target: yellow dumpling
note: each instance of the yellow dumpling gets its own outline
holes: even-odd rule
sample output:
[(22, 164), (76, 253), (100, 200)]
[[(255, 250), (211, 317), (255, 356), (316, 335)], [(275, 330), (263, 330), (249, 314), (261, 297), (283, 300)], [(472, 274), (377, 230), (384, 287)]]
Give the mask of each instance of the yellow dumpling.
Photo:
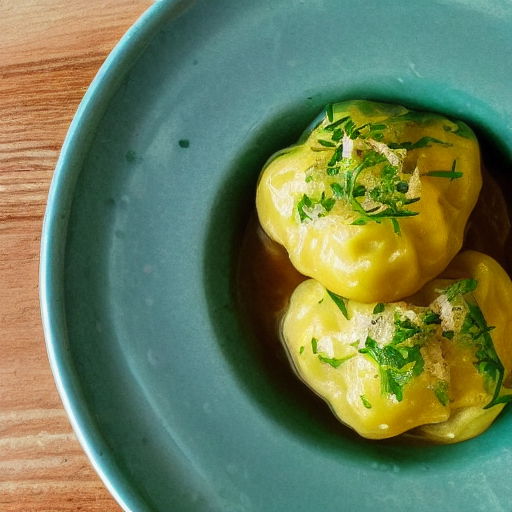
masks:
[(270, 159), (261, 174), (257, 189), (256, 202), (260, 223), (270, 237), (285, 247), (294, 266), (305, 275), (314, 278), (336, 294), (363, 302), (391, 302), (412, 294), (441, 272), (460, 249), (467, 219), (476, 202), (481, 186), (479, 146), (473, 133), (464, 123), (433, 114), (413, 112), (404, 107), (364, 101), (348, 101), (329, 106), (319, 123), (294, 146), (280, 152)]
[(512, 392), (503, 386), (511, 367), (512, 347), (505, 334), (512, 326), (512, 283), (501, 267), (491, 258), (477, 252), (466, 252), (456, 258), (447, 270), (446, 279), (431, 282), (416, 296), (404, 302), (364, 304), (335, 295), (315, 280), (304, 281), (295, 289), (282, 324), (282, 337), (293, 366), (301, 379), (327, 402), (339, 419), (365, 437), (375, 439), (388, 438), (414, 429), (414, 436), (441, 442), (457, 442), (479, 434), (491, 424)]
[[(508, 275), (500, 265), (492, 258), (476, 251), (465, 251), (456, 257), (439, 279), (427, 284), (418, 295), (410, 299), (416, 302), (425, 304), (433, 300), (438, 289), (446, 282), (471, 277), (479, 284), (473, 292), (474, 300), (479, 307), (486, 322), (492, 329), (489, 333), (498, 359), (502, 367), (502, 384), (507, 386), (500, 389), (500, 383), (493, 379), (483, 379), (484, 392), (479, 393), (475, 392), (482, 384), (482, 372), (478, 371), (471, 346), (454, 346), (445, 342), (445, 358), (450, 366), (451, 386), (451, 412), (449, 420), (443, 423), (424, 426), (413, 431), (415, 436), (433, 441), (447, 443), (461, 441), (475, 436), (487, 429), (504, 407), (504, 403), (485, 408), (489, 400), (489, 393), (494, 391), (507, 395), (512, 394), (512, 343), (510, 336), (512, 329), (512, 284)], [(492, 373), (494, 366), (491, 361), (488, 373)]]

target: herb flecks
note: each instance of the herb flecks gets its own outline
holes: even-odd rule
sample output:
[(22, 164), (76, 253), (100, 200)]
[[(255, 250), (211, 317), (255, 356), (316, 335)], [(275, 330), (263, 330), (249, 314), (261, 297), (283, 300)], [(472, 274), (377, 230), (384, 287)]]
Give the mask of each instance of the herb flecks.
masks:
[[(310, 212), (317, 204), (322, 204), (319, 198), (314, 199), (306, 194), (299, 199), (296, 205), (301, 223), (323, 216), (331, 210), (336, 202), (341, 201), (352, 210), (354, 216), (349, 222), (355, 226), (361, 226), (373, 222), (380, 223), (389, 221), (395, 233), (401, 235), (400, 221), (406, 218), (415, 216), (419, 213), (410, 209), (410, 205), (420, 200), (419, 188), (420, 182), (419, 177), (410, 172), (404, 173), (402, 168), (407, 151), (435, 144), (450, 145), (449, 143), (430, 137), (424, 137), (415, 142), (391, 143), (387, 144), (383, 142), (388, 125), (382, 122), (358, 125), (349, 114), (336, 120), (332, 105), (326, 105), (326, 119), (316, 140), (315, 151), (332, 151), (324, 173), (330, 178), (328, 185), (330, 189), (324, 198), (330, 208), (320, 211)], [(416, 181), (418, 186), (411, 186), (412, 181)]]
[(398, 402), (403, 400), (404, 387), (415, 377), (422, 373), (424, 366), (424, 362), (419, 345), (399, 347), (392, 343), (381, 347), (374, 339), (368, 337), (365, 343), (365, 347), (359, 350), (360, 353), (366, 354), (374, 360), (379, 366), (381, 381), (381, 388), (383, 392), (394, 396)]
[(385, 304), (383, 303), (379, 303), (377, 304), (376, 304), (373, 310), (373, 313), (374, 315), (382, 313), (385, 309)]
[[(319, 361), (336, 369), (350, 358), (363, 356), (374, 363), (380, 376), (380, 390), (393, 403), (403, 402), (409, 384), (426, 371), (425, 384), (442, 407), (450, 406), (450, 375), (447, 362), (444, 358), (445, 350), (450, 346), (459, 346), (465, 350), (471, 347), (476, 370), (482, 377), (484, 386), (490, 397), (484, 409), (512, 401), (512, 391), (505, 386), (505, 369), (495, 350), (492, 338), (493, 327), (488, 325), (473, 295), (478, 285), (477, 280), (470, 278), (455, 281), (445, 288), (437, 290), (438, 296), (429, 306), (412, 306), (404, 307), (403, 303), (390, 304), (376, 303), (362, 314), (356, 307), (351, 318), (352, 310), (348, 299), (327, 290), (327, 294), (343, 317), (357, 326), (353, 336), (358, 341), (345, 340), (341, 343), (352, 347), (352, 353), (345, 357), (337, 357), (332, 342), (320, 342), (316, 337), (311, 338), (311, 352)], [(364, 399), (360, 396), (364, 407), (369, 408)], [(361, 313), (365, 318), (361, 322)], [(453, 327), (446, 327), (451, 322)]]
[(424, 174), (425, 176), (441, 178), (449, 179), (452, 181), (455, 179), (461, 178), (463, 176), (463, 172), (456, 170), (457, 161), (455, 159), (450, 170), (433, 170), (429, 171)]
[(441, 404), (441, 405), (446, 406), (449, 404), (449, 397), (448, 393), (449, 387), (448, 382), (444, 380), (439, 380), (436, 384), (434, 388), (434, 393), (436, 397)]
[(313, 219), (325, 216), (334, 206), (336, 202), (335, 198), (326, 196), (325, 192), (317, 198), (313, 198), (304, 193), (302, 197), (296, 206), (300, 221), (302, 223), (313, 220)]
[(446, 288), (442, 292), (450, 302), (459, 297), (466, 294), (471, 293), (476, 290), (478, 284), (477, 280), (470, 278), (466, 279), (462, 279), (455, 282), (451, 285)]
[(360, 397), (362, 403), (365, 408), (370, 409), (373, 407), (367, 398), (363, 393)]
[(328, 290), (327, 291), (327, 292), (330, 297), (334, 302), (345, 318), (348, 320), (350, 319), (346, 304), (347, 304), (347, 299)]
[(482, 312), (472, 294), (476, 289), (479, 283), (474, 279), (462, 279), (441, 290), (442, 295), (453, 307), (465, 312), (462, 324), (458, 331), (449, 330), (441, 332), (443, 337), (455, 343), (460, 343), (474, 348), (475, 360), (474, 365), (478, 372), (482, 375), (487, 392), (493, 396), (483, 409), (487, 409), (504, 401), (500, 395), (503, 383), (505, 371), (504, 367), (496, 352), (491, 334), (494, 327), (488, 325)]
[(452, 146), (452, 144), (432, 137), (425, 136), (413, 143), (411, 142), (389, 143), (389, 147), (393, 149), (405, 149), (409, 151), (415, 150), (420, 148), (429, 147), (433, 144), (439, 144), (445, 146)]
[(501, 390), (503, 382), (505, 370), (495, 350), (490, 332), (495, 328), (492, 326), (488, 326), (481, 310), (477, 304), (469, 297), (466, 301), (468, 309), (460, 334), (465, 342), (469, 342), (475, 349), (476, 360), (474, 364), (477, 370), (483, 377), (488, 392), (493, 394), (490, 401), (483, 409), (489, 408), (497, 404)]
[(346, 361), (355, 356), (353, 355), (352, 355), (342, 358), (329, 357), (329, 356), (323, 353), (319, 353), (318, 355), (318, 359), (322, 362), (327, 364), (334, 368), (337, 368)]

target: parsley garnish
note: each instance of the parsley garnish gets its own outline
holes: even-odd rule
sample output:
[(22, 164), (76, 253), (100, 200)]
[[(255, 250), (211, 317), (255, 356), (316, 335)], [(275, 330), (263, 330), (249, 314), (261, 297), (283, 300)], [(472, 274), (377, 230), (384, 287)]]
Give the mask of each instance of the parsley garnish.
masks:
[(460, 334), (476, 348), (475, 355), (477, 359), (474, 364), (477, 369), (483, 376), (488, 390), (492, 389), (494, 383), (493, 395), (490, 401), (483, 409), (487, 409), (501, 402), (497, 402), (504, 378), (504, 374), (505, 370), (495, 350), (490, 332), (494, 327), (488, 326), (480, 309), (477, 304), (466, 300), (468, 310)]
[(499, 396), (503, 383), (505, 370), (495, 350), (491, 334), (494, 326), (488, 326), (481, 310), (470, 294), (477, 288), (478, 282), (474, 279), (464, 279), (455, 282), (444, 290), (443, 293), (451, 303), (459, 298), (466, 304), (467, 311), (459, 334), (452, 331), (442, 332), (445, 338), (458, 340), (474, 347), (476, 360), (474, 364), (477, 370), (483, 377), (488, 392), (493, 394), (490, 402), (483, 407), (487, 409), (497, 404), (510, 400)]
[(349, 316), (346, 304), (347, 299), (332, 292), (328, 290), (327, 291), (328, 294), (334, 302), (347, 320), (349, 320)]
[(399, 314), (395, 314), (394, 324), (395, 326), (395, 331), (391, 343), (394, 344), (399, 344), (411, 338), (422, 331), (422, 329), (408, 318), (401, 318)]
[(303, 347), (302, 345), (299, 350), (299, 354), (303, 354), (303, 353), (305, 349), (304, 345)]
[(432, 143), (440, 144), (446, 146), (452, 146), (452, 144), (443, 141), (432, 137), (425, 136), (420, 139), (414, 143), (410, 142), (390, 143), (387, 145), (392, 149), (404, 149), (408, 150), (408, 151), (425, 147), (430, 147)]
[(450, 179), (451, 180), (461, 178), (463, 175), (463, 173), (455, 170), (456, 168), (456, 160), (454, 160), (451, 169), (447, 171), (445, 170), (433, 170), (426, 173), (425, 172), (425, 176), (444, 178)]
[(447, 406), (449, 402), (448, 389), (448, 382), (444, 380), (439, 380), (441, 381), (438, 381), (434, 389), (434, 393), (439, 402), (444, 406)]
[(319, 213), (318, 217), (325, 216), (325, 212), (329, 212), (335, 205), (336, 201), (333, 197), (327, 198), (324, 191), (319, 199), (314, 199), (305, 194), (303, 195), (301, 199), (296, 206), (299, 216), (301, 222), (305, 222), (312, 219), (311, 215), (309, 210), (316, 205), (321, 205), (324, 211), (324, 213)]
[(435, 324), (439, 324), (441, 323), (441, 319), (440, 315), (429, 310), (423, 315), (422, 320), (424, 324), (428, 325)]
[(297, 204), (297, 211), (298, 211), (301, 222), (303, 222), (308, 219), (311, 220), (311, 218), (304, 210), (305, 207), (309, 208), (313, 206), (313, 203), (310, 197), (305, 194), (304, 194), (302, 198)]
[(446, 132), (450, 132), (456, 135), (461, 137), (470, 139), (474, 139), (474, 134), (470, 128), (466, 124), (461, 121), (455, 120), (452, 121), (456, 126), (455, 130), (451, 127), (446, 125), (443, 127)]
[(474, 279), (463, 279), (458, 281), (457, 281), (443, 290), (443, 293), (447, 298), (451, 303), (455, 298), (473, 292), (477, 287), (478, 282)]
[(378, 314), (383, 312), (385, 308), (385, 305), (382, 303), (377, 303), (373, 310), (373, 315)]
[(333, 142), (321, 139), (318, 139), (317, 142), (321, 145), (325, 147), (329, 147), (331, 148), (336, 147), (336, 144)]
[(325, 109), (326, 109), (326, 113), (329, 120), (331, 123), (333, 120), (334, 115), (333, 110), (333, 104), (328, 104)]
[[(332, 192), (332, 197), (323, 197), (324, 205), (321, 199), (314, 199), (304, 194), (296, 204), (301, 222), (314, 220), (307, 209), (321, 203), (326, 211), (317, 216), (322, 217), (332, 209), (336, 201), (344, 201), (356, 215), (351, 224), (359, 227), (372, 222), (381, 223), (389, 220), (395, 234), (400, 235), (401, 231), (400, 223), (403, 219), (415, 216), (419, 213), (407, 207), (420, 200), (420, 197), (411, 197), (410, 183), (413, 173), (402, 173), (402, 164), (406, 152), (434, 145), (451, 146), (450, 142), (427, 136), (421, 137), (420, 140), (383, 143), (384, 133), (391, 122), (410, 120), (422, 122), (431, 118), (439, 119), (436, 115), (411, 112), (405, 115), (392, 117), (385, 122), (357, 124), (349, 114), (334, 121), (334, 104), (328, 104), (325, 108), (326, 121), (320, 126), (321, 136), (316, 139), (322, 150), (333, 151), (325, 169), (328, 177), (340, 177), (329, 184)], [(452, 180), (462, 177), (463, 173), (456, 169), (456, 159), (450, 170), (431, 170), (423, 175), (435, 178), (446, 178)], [(344, 142), (350, 146), (349, 154), (344, 153)], [(368, 181), (364, 177), (369, 173), (373, 176)], [(352, 143), (347, 138), (357, 142)]]
[(318, 355), (318, 359), (322, 362), (328, 364), (334, 368), (338, 368), (342, 363), (355, 356), (351, 355), (344, 358), (331, 358), (326, 355), (322, 353), (321, 353), (319, 354)]
[(371, 409), (372, 407), (371, 403), (368, 400), (364, 394), (360, 395), (360, 397), (364, 407), (368, 409)]
[(421, 374), (424, 366), (424, 361), (419, 346), (414, 346), (410, 347), (406, 346), (398, 347), (394, 344), (390, 344), (380, 347), (374, 339), (368, 337), (365, 343), (365, 347), (359, 350), (360, 353), (366, 354), (373, 359), (379, 366), (382, 391), (394, 395), (399, 402), (403, 399), (403, 388), (412, 378)]
[(312, 350), (313, 354), (317, 354), (318, 346), (318, 339), (314, 337), (311, 340)]

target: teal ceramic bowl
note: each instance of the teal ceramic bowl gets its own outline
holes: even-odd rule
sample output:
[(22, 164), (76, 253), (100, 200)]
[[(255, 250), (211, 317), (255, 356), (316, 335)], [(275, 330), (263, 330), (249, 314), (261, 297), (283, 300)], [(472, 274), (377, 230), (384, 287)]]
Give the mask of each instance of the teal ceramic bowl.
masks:
[(509, 169), (512, 152), (512, 2), (503, 0), (366, 0), (270, 0), (164, 1), (156, 2), (119, 43), (89, 89), (70, 128), (52, 184), (44, 226), (41, 259), (41, 301), (48, 350), (58, 388), (81, 443), (106, 485), (126, 511), (295, 511), (424, 511), (509, 512), (512, 508), (512, 407), (508, 407), (488, 432), (474, 440), (451, 446), (405, 446), (398, 441), (372, 442), (358, 438), (334, 420), (326, 405), (315, 398), (271, 353), (265, 360), (239, 316), (232, 282), (240, 234), (252, 210), (258, 173), (269, 154), (294, 141), (327, 102), (350, 98), (368, 98), (437, 111), (469, 121), (491, 143), (486, 151), (500, 151), (501, 169)]

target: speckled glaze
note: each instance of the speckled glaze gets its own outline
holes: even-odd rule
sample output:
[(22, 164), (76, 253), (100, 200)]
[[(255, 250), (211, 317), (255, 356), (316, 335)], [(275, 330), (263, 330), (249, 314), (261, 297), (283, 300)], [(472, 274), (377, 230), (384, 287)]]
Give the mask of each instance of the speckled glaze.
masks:
[(468, 121), (473, 127), (495, 139), (505, 155), (512, 156), (512, 68), (506, 60), (512, 45), (512, 3), (507, 0), (422, 0), (416, 1), (274, 0), (160, 1), (124, 37), (94, 80), (69, 131), (51, 189), (42, 240), (41, 265), (41, 302), (49, 355), (62, 398), (79, 437), (92, 462), (120, 504), (130, 511), (337, 512), (346, 510), (508, 512), (512, 502), (512, 407), (507, 409), (488, 432), (473, 440), (453, 446), (409, 446), (400, 441), (372, 442), (360, 439), (335, 421), (330, 412), (292, 376), (278, 376), (255, 356), (255, 343), (238, 316), (232, 280), (239, 234), (253, 208), (256, 176), (269, 155), (294, 141), (326, 103), (355, 97), (402, 103), (413, 108), (434, 110)]

